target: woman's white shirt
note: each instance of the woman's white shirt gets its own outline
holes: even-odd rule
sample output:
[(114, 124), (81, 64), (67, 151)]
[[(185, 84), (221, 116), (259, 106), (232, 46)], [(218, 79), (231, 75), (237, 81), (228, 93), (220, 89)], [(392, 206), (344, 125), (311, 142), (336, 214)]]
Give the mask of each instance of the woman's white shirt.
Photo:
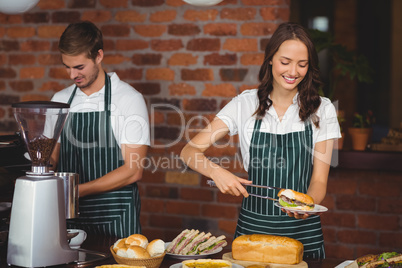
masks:
[[(232, 99), (217, 115), (229, 128), (229, 135), (239, 135), (239, 140), (241, 153), (245, 170), (248, 171), (249, 159), (249, 152), (250, 144), (256, 118), (254, 114), (259, 104), (256, 88), (251, 90), (247, 90)], [(299, 106), (297, 100), (298, 95), (297, 93), (289, 107), (281, 120), (279, 118), (273, 106), (271, 106), (262, 120), (260, 131), (262, 132), (276, 134), (287, 134), (287, 133), (304, 131), (305, 127), (305, 123), (299, 118)], [(341, 137), (340, 129), (338, 121), (335, 107), (328, 98), (321, 97), (321, 104), (316, 113), (319, 118), (319, 129), (312, 123), (313, 135), (313, 146), (318, 142), (331, 139), (336, 139)]]

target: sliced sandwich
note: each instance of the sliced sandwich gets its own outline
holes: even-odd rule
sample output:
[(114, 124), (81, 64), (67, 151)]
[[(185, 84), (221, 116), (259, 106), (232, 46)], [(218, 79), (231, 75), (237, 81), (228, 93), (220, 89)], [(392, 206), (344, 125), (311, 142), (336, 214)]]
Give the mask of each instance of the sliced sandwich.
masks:
[(191, 231), (188, 229), (184, 229), (179, 235), (175, 237), (173, 241), (167, 246), (166, 251), (168, 253), (174, 253), (175, 248), (185, 236), (185, 235), (189, 233)]
[(191, 233), (186, 234), (180, 242), (175, 246), (174, 253), (176, 254), (180, 254), (182, 255), (181, 251), (190, 243), (192, 242), (194, 238), (198, 235), (199, 231), (200, 230), (194, 230), (194, 229), (189, 232)]
[(199, 232), (199, 230), (193, 230), (195, 229), (190, 230), (186, 229), (187, 230), (182, 231), (169, 245), (166, 250), (167, 253), (178, 254), (180, 254), (180, 251), (189, 243), (193, 240), (193, 238), (197, 236)]
[(210, 238), (205, 242), (200, 245), (199, 245), (197, 250), (199, 255), (208, 254), (215, 251), (216, 250), (220, 247), (223, 247), (227, 245), (226, 238), (224, 235), (220, 235), (222, 236), (216, 237), (214, 236)]
[(203, 232), (199, 234), (191, 241), (191, 242), (186, 245), (180, 253), (180, 254), (185, 255), (195, 255), (197, 254), (197, 250), (200, 245), (205, 242), (211, 237), (211, 233), (207, 233)]
[(186, 229), (179, 234), (166, 248), (166, 252), (172, 254), (185, 255), (189, 255), (208, 254), (214, 251), (220, 247), (223, 247), (227, 245), (226, 238), (224, 235), (218, 236), (220, 237), (211, 236), (211, 233), (207, 233), (192, 229), (193, 230)]

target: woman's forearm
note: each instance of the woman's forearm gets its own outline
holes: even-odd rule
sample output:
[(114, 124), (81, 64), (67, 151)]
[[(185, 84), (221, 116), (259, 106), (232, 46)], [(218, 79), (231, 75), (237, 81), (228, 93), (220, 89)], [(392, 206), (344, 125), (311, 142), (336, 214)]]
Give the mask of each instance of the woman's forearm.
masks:
[(191, 146), (191, 145), (187, 144), (183, 149), (180, 156), (184, 163), (188, 166), (195, 171), (196, 171), (207, 177), (212, 178), (213, 176), (213, 172), (217, 170), (215, 169), (223, 168), (209, 160), (200, 149)]
[(313, 182), (311, 183), (307, 193), (309, 195), (313, 198), (315, 204), (320, 204), (324, 199), (326, 195), (326, 192), (327, 184), (321, 181), (319, 182)]

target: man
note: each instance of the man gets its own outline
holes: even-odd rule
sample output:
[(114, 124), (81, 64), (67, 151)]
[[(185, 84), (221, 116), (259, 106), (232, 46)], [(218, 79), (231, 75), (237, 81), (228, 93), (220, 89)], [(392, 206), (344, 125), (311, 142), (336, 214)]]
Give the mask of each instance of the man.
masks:
[(150, 141), (148, 111), (143, 96), (128, 84), (120, 80), (116, 73), (106, 74), (102, 66), (102, 61), (104, 56), (102, 34), (100, 30), (91, 22), (86, 21), (71, 24), (66, 28), (59, 41), (59, 48), (62, 58), (62, 62), (74, 84), (55, 94), (51, 101), (70, 103), (70, 112), (63, 129), (60, 140), (55, 149), (52, 156), (52, 162), (59, 172), (67, 172), (78, 173), (80, 178), (79, 191), (79, 206), (80, 216), (67, 222), (68, 228), (79, 228), (93, 234), (105, 234), (123, 238), (135, 233), (141, 233), (140, 218), (140, 198), (137, 183), (142, 177), (143, 168), (141, 164), (146, 155)]

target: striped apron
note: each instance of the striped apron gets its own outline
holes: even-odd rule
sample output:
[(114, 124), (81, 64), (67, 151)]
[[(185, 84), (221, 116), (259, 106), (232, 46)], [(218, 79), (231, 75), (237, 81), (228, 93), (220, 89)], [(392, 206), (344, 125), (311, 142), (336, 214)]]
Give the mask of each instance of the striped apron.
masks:
[[(271, 186), (292, 189), (296, 191), (306, 193), (310, 182), (312, 171), (312, 159), (310, 151), (313, 147), (312, 139), (313, 135), (311, 123), (305, 123), (305, 130), (281, 135), (269, 133), (260, 132), (260, 128), (262, 120), (256, 120), (250, 146), (250, 162), (248, 172), (249, 178), (255, 184)], [(243, 200), (236, 230), (235, 237), (247, 234), (267, 234), (284, 236), (293, 238), (303, 243), (304, 247), (304, 258), (323, 259), (325, 255), (322, 231), (320, 217), (316, 215), (311, 216), (304, 220), (290, 217), (274, 205), (274, 201), (251, 196)], [(247, 187), (250, 193), (274, 197), (277, 198), (277, 191), (253, 187)]]
[[(59, 168), (60, 172), (70, 172), (79, 174), (80, 183), (85, 183), (99, 178), (123, 165), (122, 155), (121, 150), (113, 134), (110, 117), (111, 117), (110, 107), (111, 101), (111, 84), (109, 76), (105, 72), (105, 106), (104, 111), (76, 113), (69, 113), (61, 135), (61, 144), (59, 162)], [(141, 233), (140, 218), (140, 200), (138, 188), (136, 182), (118, 190), (108, 192), (84, 197), (79, 199), (79, 210), (80, 214), (78, 218), (67, 220), (67, 228), (77, 228), (85, 230), (88, 234), (103, 235), (110, 235), (120, 238), (127, 237), (132, 234), (137, 233)], [(77, 88), (76, 86), (68, 102), (70, 105), (74, 98)]]

